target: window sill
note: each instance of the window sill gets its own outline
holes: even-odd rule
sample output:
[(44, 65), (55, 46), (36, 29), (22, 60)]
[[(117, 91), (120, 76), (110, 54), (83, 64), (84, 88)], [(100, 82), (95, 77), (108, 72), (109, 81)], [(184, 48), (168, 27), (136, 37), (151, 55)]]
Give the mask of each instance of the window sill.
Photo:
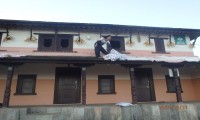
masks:
[(151, 52), (154, 54), (170, 54), (170, 52)]
[(79, 53), (76, 51), (50, 51), (52, 50), (48, 51), (43, 51), (37, 50), (33, 50), (33, 52), (58, 52), (71, 53)]
[[(166, 93), (176, 93), (176, 91), (166, 91)], [(183, 93), (183, 91), (180, 92)]]
[(14, 95), (37, 95), (37, 93), (14, 93)]
[(130, 54), (130, 52), (122, 51), (120, 52), (123, 54)]
[(96, 94), (101, 95), (105, 95), (116, 94), (116, 92), (107, 93), (103, 93), (99, 92)]

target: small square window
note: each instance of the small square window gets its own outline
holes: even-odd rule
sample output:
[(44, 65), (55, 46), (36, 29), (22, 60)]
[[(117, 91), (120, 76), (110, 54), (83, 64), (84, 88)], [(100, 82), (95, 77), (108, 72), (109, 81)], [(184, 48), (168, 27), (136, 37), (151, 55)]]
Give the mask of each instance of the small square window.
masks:
[(115, 79), (114, 75), (99, 75), (98, 78), (98, 94), (115, 94)]
[[(120, 36), (112, 36), (110, 42), (111, 45), (113, 49), (114, 49), (120, 52), (125, 51), (125, 48), (124, 37)], [(111, 49), (107, 44), (107, 51), (110, 51)]]
[(186, 39), (184, 35), (176, 35), (174, 36), (175, 42), (175, 44), (178, 45), (186, 45), (187, 43), (186, 44)]
[[(168, 93), (175, 93), (176, 92), (176, 88), (175, 81), (174, 77), (169, 77), (171, 76), (167, 75), (164, 77), (166, 78), (167, 90)], [(179, 83), (181, 88), (181, 92), (183, 92), (182, 89), (180, 80), (180, 76), (179, 78)]]
[(120, 41), (116, 41), (112, 40), (114, 41), (110, 41), (111, 44), (114, 49), (120, 49), (121, 45), (120, 46)]
[(18, 77), (16, 91), (15, 95), (33, 95), (37, 94), (35, 92), (36, 76), (36, 75), (18, 75)]

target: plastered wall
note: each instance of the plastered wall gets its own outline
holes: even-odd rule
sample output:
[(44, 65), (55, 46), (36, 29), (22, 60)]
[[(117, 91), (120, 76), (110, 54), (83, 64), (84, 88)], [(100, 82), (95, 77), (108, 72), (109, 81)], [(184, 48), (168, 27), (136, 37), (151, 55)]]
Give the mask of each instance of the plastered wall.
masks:
[[(9, 31), (9, 35), (13, 37), (13, 39), (5, 42), (1, 42), (1, 47), (5, 49), (11, 47), (23, 47), (28, 48), (37, 49), (38, 44), (36, 40), (36, 42), (25, 42), (25, 38), (26, 40), (29, 36), (30, 38), (30, 30), (26, 29), (22, 30), (10, 29)], [(148, 51), (155, 52), (155, 46), (153, 45), (151, 46), (146, 46), (145, 47), (144, 42), (148, 41), (148, 34), (140, 34), (140, 42), (138, 39), (137, 34), (133, 34), (132, 37), (132, 41), (134, 42), (133, 46), (126, 45), (126, 44), (130, 39), (129, 34), (119, 34), (119, 36), (128, 36), (126, 37), (125, 38), (125, 49), (129, 51), (135, 50), (136, 51), (143, 51), (143, 52), (147, 50)], [(81, 32), (80, 35), (81, 39), (85, 40), (84, 41), (84, 44), (78, 44), (74, 43), (73, 45), (75, 50), (76, 49), (94, 49), (94, 43), (99, 39), (100, 35), (100, 33), (90, 32)], [(165, 50), (168, 52), (188, 52), (192, 54), (192, 49), (187, 46), (190, 44), (190, 39), (188, 35), (185, 35), (186, 39), (187, 45), (177, 45), (174, 47), (168, 47), (166, 46), (168, 41), (170, 40), (164, 40), (165, 46)], [(55, 32), (51, 30), (33, 30), (33, 33), (47, 33), (54, 34)], [(78, 34), (78, 32), (62, 31), (58, 31), (58, 34)], [(38, 35), (37, 34), (33, 34), (34, 37), (38, 39)], [(165, 37), (169, 38), (169, 35), (164, 35), (162, 36), (159, 37)], [(2, 40), (6, 35), (6, 33), (4, 33), (2, 37)], [(74, 40), (78, 39), (78, 36), (74, 36)], [(151, 39), (151, 43), (155, 44), (153, 39)], [(172, 42), (175, 42), (174, 39), (173, 35), (172, 38)], [(1, 29), (0, 31), (4, 31), (6, 30)], [(151, 35), (154, 36), (156, 35)]]
[[(15, 68), (11, 90), (10, 105), (49, 105), (53, 104), (54, 93), (55, 75), (55, 67), (66, 67), (69, 65), (59, 64), (37, 64), (32, 63), (30, 64), (25, 64), (22, 66)], [(115, 65), (97, 64), (97, 65), (87, 68), (86, 73), (86, 77), (87, 81), (86, 82), (86, 86), (87, 104), (111, 103), (122, 102), (131, 102), (131, 87), (129, 71), (127, 68), (122, 67), (119, 65)], [(159, 65), (144, 65), (143, 68), (152, 68), (156, 97), (156, 102), (163, 102), (176, 101), (176, 93), (167, 93), (167, 88), (166, 83), (165, 76), (168, 72), (167, 68), (164, 68)], [(200, 97), (198, 93), (200, 89), (200, 78), (194, 78), (190, 75), (192, 71), (188, 71), (188, 68), (192, 68), (187, 66), (180, 69), (181, 81), (182, 85), (183, 93), (182, 92), (183, 101), (196, 101), (200, 100)], [(36, 87), (36, 91), (37, 95), (13, 95), (16, 91), (16, 87), (17, 79), (18, 74), (37, 74)], [(106, 95), (101, 95), (97, 94), (98, 90), (98, 75), (115, 75), (115, 88), (116, 94)], [(3, 101), (3, 97), (5, 89), (5, 84), (7, 69), (5, 66), (0, 66), (0, 103), (4, 102)]]

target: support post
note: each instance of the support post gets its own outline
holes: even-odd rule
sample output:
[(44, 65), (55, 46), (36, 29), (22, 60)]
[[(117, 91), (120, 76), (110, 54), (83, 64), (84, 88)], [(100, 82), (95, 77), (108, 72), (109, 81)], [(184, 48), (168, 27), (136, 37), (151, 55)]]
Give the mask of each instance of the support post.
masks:
[(12, 66), (8, 66), (7, 77), (5, 91), (4, 95), (3, 102), (2, 106), (5, 107), (9, 107), (10, 94), (11, 90), (12, 76), (13, 78), (14, 67)]
[(135, 77), (134, 68), (129, 68), (130, 75), (131, 85), (131, 89), (132, 99), (132, 103), (137, 103), (137, 93), (136, 88)]
[(82, 81), (82, 104), (85, 105), (86, 103), (86, 67), (82, 67), (81, 77)]
[(181, 89), (180, 84), (181, 80), (179, 83), (179, 75), (178, 68), (174, 68), (172, 69), (173, 71), (174, 79), (175, 81), (176, 93), (177, 102), (182, 102), (182, 100)]

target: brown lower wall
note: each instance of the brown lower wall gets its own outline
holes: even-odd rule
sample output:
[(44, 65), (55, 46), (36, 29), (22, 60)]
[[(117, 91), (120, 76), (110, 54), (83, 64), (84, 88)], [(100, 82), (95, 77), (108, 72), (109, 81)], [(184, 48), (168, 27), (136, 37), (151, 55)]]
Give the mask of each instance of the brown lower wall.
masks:
[[(156, 97), (156, 101), (161, 102), (167, 101), (166, 102), (172, 101), (176, 101), (176, 94), (174, 93), (169, 93), (165, 92), (167, 91), (166, 81), (164, 80), (154, 80), (155, 89)], [(181, 82), (183, 91), (182, 95), (182, 99), (185, 101), (191, 101), (200, 100), (200, 99), (197, 98), (195, 93), (196, 91), (194, 90), (193, 81), (195, 80), (182, 79)], [(196, 86), (199, 86), (200, 87), (200, 83)], [(200, 90), (200, 89), (199, 87), (198, 89)]]
[(5, 88), (5, 80), (0, 80), (0, 103), (4, 102), (3, 101), (4, 94)]
[(110, 103), (123, 102), (121, 101), (126, 102), (131, 102), (131, 84), (129, 80), (116, 80), (115, 83), (115, 90), (116, 94), (103, 95), (97, 94), (98, 90), (98, 81), (96, 80), (88, 80), (87, 82), (87, 86), (86, 90), (87, 94), (87, 104), (91, 104), (106, 103)]
[[(37, 80), (36, 83), (36, 91), (37, 95), (14, 95), (14, 94), (16, 90), (16, 85), (17, 81), (15, 80), (13, 80), (11, 89), (10, 104), (11, 105), (49, 105), (53, 104), (54, 92), (54, 80)], [(5, 88), (5, 81), (1, 80), (0, 81), (0, 91), (1, 89), (0, 96), (0, 102), (3, 102), (3, 96)]]
[(200, 93), (199, 95), (200, 87), (200, 79), (193, 79), (193, 86), (195, 93), (197, 101), (198, 100), (200, 100)]
[[(87, 86), (86, 90), (87, 100), (87, 104), (97, 104), (106, 103), (127, 102), (131, 102), (131, 85), (129, 80), (116, 80), (115, 82), (115, 86), (116, 94), (105, 95), (101, 95), (97, 94), (98, 90), (98, 81), (96, 80), (87, 80)], [(36, 83), (36, 91), (37, 95), (14, 95), (16, 88), (16, 80), (13, 80), (12, 84), (10, 101), (10, 105), (51, 105), (53, 104), (54, 94), (54, 80), (37, 80)], [(199, 95), (200, 87), (200, 79), (196, 79), (190, 80), (183, 79), (182, 81), (181, 79), (183, 92), (182, 95), (183, 101), (199, 101), (200, 99), (200, 93)], [(166, 93), (167, 89), (166, 85), (166, 81), (163, 79), (159, 80), (154, 80), (155, 91), (156, 97), (156, 101), (159, 102), (163, 101), (167, 102), (172, 101), (176, 101), (176, 97), (175, 93)], [(4, 102), (3, 101), (3, 97), (5, 88), (5, 80), (0, 80), (0, 103)]]

